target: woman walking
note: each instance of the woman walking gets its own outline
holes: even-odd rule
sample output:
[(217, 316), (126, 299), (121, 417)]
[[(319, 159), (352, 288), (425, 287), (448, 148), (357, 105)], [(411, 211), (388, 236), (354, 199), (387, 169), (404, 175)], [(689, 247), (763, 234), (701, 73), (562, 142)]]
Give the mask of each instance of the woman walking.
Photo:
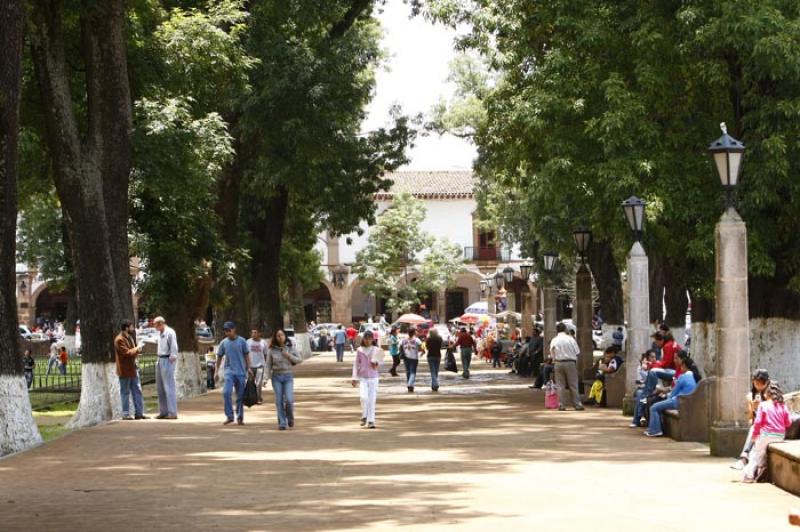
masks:
[(410, 328), (408, 332), (408, 338), (403, 341), (402, 345), (405, 358), (404, 362), (406, 371), (408, 393), (413, 393), (416, 377), (420, 349), (423, 344), (416, 336), (416, 329)]
[(367, 330), (364, 334), (354, 360), (351, 385), (355, 387), (359, 382), (360, 386), (359, 392), (362, 411), (361, 420), (361, 427), (367, 425), (369, 429), (376, 429), (375, 422), (377, 392), (379, 377), (379, 367), (382, 356), (382, 352), (379, 347), (373, 345), (373, 331)]
[(294, 427), (293, 406), (294, 402), (293, 391), (293, 367), (302, 362), (302, 358), (298, 356), (294, 348), (288, 344), (286, 334), (282, 329), (277, 329), (272, 336), (266, 358), (266, 375), (271, 381), (274, 393), (278, 420), (279, 430), (284, 430), (288, 427)]
[(431, 378), (431, 387), (433, 392), (437, 392), (439, 388), (439, 382), (438, 377), (441, 359), (441, 351), (443, 343), (443, 340), (435, 328), (431, 328), (426, 339), (427, 357)]
[(398, 336), (398, 331), (397, 327), (392, 327), (390, 331), (388, 341), (389, 353), (392, 358), (392, 366), (390, 370), (391, 375), (396, 377), (398, 374), (396, 369), (400, 363), (400, 354), (399, 350), (400, 342)]

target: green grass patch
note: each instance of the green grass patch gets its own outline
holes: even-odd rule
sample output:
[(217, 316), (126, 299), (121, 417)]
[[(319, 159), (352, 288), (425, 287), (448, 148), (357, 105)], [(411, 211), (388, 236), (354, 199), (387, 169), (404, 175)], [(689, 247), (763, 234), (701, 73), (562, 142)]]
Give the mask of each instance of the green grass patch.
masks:
[(40, 425), (39, 430), (44, 442), (48, 442), (70, 431), (62, 423), (57, 425)]

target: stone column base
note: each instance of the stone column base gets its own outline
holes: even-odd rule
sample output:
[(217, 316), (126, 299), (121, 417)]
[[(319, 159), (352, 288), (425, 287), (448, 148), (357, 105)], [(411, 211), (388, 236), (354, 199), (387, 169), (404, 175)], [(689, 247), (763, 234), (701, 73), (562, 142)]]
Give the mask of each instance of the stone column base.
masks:
[(626, 396), (623, 398), (622, 409), (622, 414), (627, 417), (632, 417), (634, 413), (635, 405), (635, 398), (631, 396)]
[(749, 428), (740, 426), (730, 425), (713, 425), (710, 430), (710, 448), (712, 456), (735, 458), (739, 456), (744, 445)]

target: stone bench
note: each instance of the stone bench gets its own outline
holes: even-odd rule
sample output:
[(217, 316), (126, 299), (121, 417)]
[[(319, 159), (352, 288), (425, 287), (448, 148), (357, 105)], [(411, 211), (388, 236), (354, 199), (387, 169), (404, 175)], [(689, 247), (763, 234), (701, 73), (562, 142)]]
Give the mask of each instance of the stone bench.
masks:
[(702, 380), (691, 394), (679, 397), (679, 410), (668, 410), (663, 413), (662, 424), (664, 434), (678, 441), (709, 442), (711, 419), (711, 390), (713, 379), (707, 378)]
[[(606, 399), (605, 407), (610, 408), (622, 408), (625, 391), (625, 372), (623, 366), (618, 371), (604, 375), (604, 391)], [(584, 392), (584, 400), (588, 395), (588, 393), (596, 379), (594, 369), (590, 369), (585, 372), (582, 381)]]
[(768, 473), (770, 482), (787, 491), (795, 495), (800, 496), (800, 440), (794, 440), (770, 444), (768, 452)]

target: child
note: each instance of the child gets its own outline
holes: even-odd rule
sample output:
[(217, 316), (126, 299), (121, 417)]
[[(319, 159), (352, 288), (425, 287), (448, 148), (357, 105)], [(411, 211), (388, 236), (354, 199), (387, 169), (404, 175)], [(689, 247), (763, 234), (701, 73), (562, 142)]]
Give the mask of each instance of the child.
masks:
[(59, 355), (60, 367), (59, 367), (61, 375), (66, 375), (67, 371), (68, 359), (68, 355), (65, 347), (61, 347), (61, 350)]
[(588, 399), (583, 404), (599, 406), (603, 406), (604, 402), (604, 385), (605, 375), (614, 373), (619, 369), (623, 362), (622, 358), (618, 355), (619, 347), (614, 344), (605, 349), (603, 357), (597, 364), (595, 380), (590, 390)]
[(753, 438), (756, 442), (750, 454), (748, 463), (744, 470), (743, 482), (748, 483), (755, 482), (761, 475), (766, 467), (767, 459), (767, 450), (770, 443), (782, 441), (785, 436), (786, 429), (791, 425), (791, 416), (785, 404), (782, 392), (776, 382), (771, 382), (766, 391), (767, 400), (760, 403), (758, 407), (753, 425)]
[(368, 429), (375, 429), (375, 419), (377, 395), (379, 376), (378, 368), (383, 355), (382, 351), (377, 347), (373, 345), (373, 331), (367, 330), (361, 340), (361, 345), (357, 351), (353, 366), (352, 379), (351, 383), (354, 388), (360, 381), (360, 400), (362, 409), (361, 426), (368, 425)]
[(637, 378), (636, 383), (638, 388), (643, 388), (646, 380), (648, 371), (651, 369), (653, 363), (656, 362), (656, 352), (652, 350), (649, 350), (642, 354), (640, 362), (640, 366), (637, 371)]

